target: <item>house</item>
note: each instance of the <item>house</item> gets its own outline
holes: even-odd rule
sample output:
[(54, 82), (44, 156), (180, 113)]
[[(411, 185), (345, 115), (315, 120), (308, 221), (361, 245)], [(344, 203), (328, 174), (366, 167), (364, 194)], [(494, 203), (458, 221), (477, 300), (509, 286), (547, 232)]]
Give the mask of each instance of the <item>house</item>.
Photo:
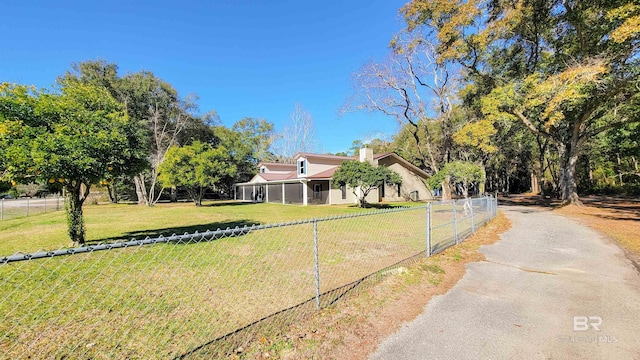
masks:
[(368, 161), (375, 166), (386, 166), (400, 175), (403, 181), (401, 185), (385, 184), (376, 191), (370, 192), (366, 199), (368, 203), (377, 203), (382, 201), (423, 200), (431, 199), (432, 195), (426, 184), (429, 175), (394, 153), (390, 153), (374, 155), (373, 149), (363, 148), (360, 152), (360, 158), (308, 153), (299, 153), (294, 156), (295, 164), (260, 162), (259, 171), (249, 182), (235, 184), (235, 200), (281, 203), (286, 204), (348, 204), (357, 203), (357, 198), (350, 187), (333, 188), (332, 177), (335, 172), (343, 162), (350, 160)]

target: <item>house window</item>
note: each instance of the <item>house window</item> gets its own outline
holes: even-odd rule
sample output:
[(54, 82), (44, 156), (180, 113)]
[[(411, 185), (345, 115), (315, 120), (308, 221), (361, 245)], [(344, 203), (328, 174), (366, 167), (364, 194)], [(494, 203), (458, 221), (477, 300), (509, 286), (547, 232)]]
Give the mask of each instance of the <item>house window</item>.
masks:
[(314, 184), (314, 189), (313, 187), (314, 195), (314, 199), (321, 199), (321, 194), (322, 188), (321, 184)]
[(344, 184), (340, 186), (341, 192), (341, 197), (343, 200), (346, 199), (347, 194), (346, 189), (346, 184), (345, 186)]
[(304, 159), (302, 159), (298, 161), (298, 175), (306, 175), (306, 160)]
[(385, 183), (383, 182), (380, 188), (380, 195), (383, 199), (385, 196)]
[(263, 166), (264, 167), (260, 167), (260, 173), (265, 173), (266, 172), (266, 168)]
[(401, 184), (397, 184), (397, 194), (399, 198), (401, 195)]

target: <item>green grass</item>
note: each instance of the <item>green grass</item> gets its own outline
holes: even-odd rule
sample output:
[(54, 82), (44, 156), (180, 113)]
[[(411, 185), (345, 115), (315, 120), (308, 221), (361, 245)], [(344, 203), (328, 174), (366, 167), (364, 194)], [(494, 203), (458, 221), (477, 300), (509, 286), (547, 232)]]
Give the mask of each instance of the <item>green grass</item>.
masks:
[[(256, 224), (263, 224), (323, 217), (367, 211), (372, 211), (376, 209), (361, 209), (351, 206), (298, 206), (294, 205), (211, 202), (205, 202), (202, 207), (197, 207), (190, 203), (159, 204), (153, 207), (147, 207), (135, 205), (86, 205), (84, 209), (87, 239), (89, 243), (94, 243), (135, 238), (153, 237), (199, 231)], [(0, 221), (0, 255), (5, 256), (18, 252), (27, 253), (43, 250), (54, 250), (71, 245), (68, 237), (64, 210), (9, 220)], [(397, 203), (392, 206), (423, 205), (418, 203)]]
[[(311, 298), (315, 295), (313, 223), (250, 232), (242, 236), (187, 244), (169, 243), (12, 263), (0, 267), (0, 313), (4, 320), (0, 325), (0, 352), (16, 358), (31, 356), (51, 358), (172, 358), (261, 318)], [(127, 205), (86, 206), (87, 239), (94, 242), (221, 228), (323, 217), (374, 210), (343, 206), (298, 206), (274, 204), (232, 204), (210, 203), (198, 208), (190, 204), (163, 204), (150, 208)], [(324, 292), (351, 282), (425, 250), (425, 211), (416, 209), (318, 223), (320, 274), (320, 290)], [(0, 222), (0, 253), (30, 252), (40, 249), (55, 249), (68, 244), (63, 212)], [(445, 222), (444, 213), (434, 213), (433, 223)]]

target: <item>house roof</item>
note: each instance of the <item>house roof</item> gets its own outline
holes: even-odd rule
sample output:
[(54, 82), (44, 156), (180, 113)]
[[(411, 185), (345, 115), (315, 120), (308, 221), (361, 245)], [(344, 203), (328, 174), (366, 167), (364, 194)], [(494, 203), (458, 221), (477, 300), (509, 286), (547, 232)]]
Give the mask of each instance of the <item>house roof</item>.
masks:
[(389, 153), (374, 155), (374, 160), (378, 160), (389, 157), (392, 157), (402, 163), (402, 164), (425, 177), (429, 177), (432, 175), (430, 175), (423, 170), (416, 166), (412, 164), (411, 163), (400, 156), (392, 152), (390, 153)]
[(259, 167), (264, 166), (271, 169), (276, 170), (276, 169), (287, 170), (295, 170), (297, 165), (295, 164), (282, 163), (274, 162), (259, 162), (257, 166)]
[(267, 181), (275, 181), (282, 180), (294, 179), (298, 178), (296, 172), (291, 172), (287, 173), (260, 173), (257, 175)]
[(342, 161), (351, 160), (357, 160), (357, 158), (355, 157), (340, 156), (334, 155), (318, 154), (312, 153), (300, 152), (295, 155), (294, 154), (294, 159), (297, 159), (301, 157), (318, 159), (337, 160), (344, 160)]
[(336, 171), (338, 168), (338, 166), (331, 168), (321, 172), (307, 177), (309, 179), (330, 179)]

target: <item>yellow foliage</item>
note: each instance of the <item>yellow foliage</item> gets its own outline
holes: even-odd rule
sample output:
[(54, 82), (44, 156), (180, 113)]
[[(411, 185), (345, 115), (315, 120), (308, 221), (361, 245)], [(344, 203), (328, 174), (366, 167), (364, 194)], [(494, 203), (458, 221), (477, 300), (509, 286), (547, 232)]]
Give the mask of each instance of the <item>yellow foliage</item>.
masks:
[(493, 124), (489, 119), (486, 118), (476, 122), (466, 124), (463, 128), (453, 134), (453, 138), (456, 143), (460, 145), (474, 147), (486, 153), (495, 153), (498, 149), (497, 147), (491, 144), (491, 137), (497, 133), (497, 131)]
[(566, 106), (577, 105), (590, 98), (591, 94), (588, 90), (594, 86), (597, 86), (600, 76), (609, 70), (602, 62), (596, 62), (591, 64), (574, 66), (568, 68), (564, 71), (549, 77), (532, 88), (532, 91), (528, 95), (526, 106), (530, 108), (534, 108), (544, 106), (541, 115), (543, 119), (546, 119), (545, 126), (548, 129), (565, 119), (563, 110)]
[(469, 35), (469, 28), (481, 13), (479, 0), (413, 0), (406, 5), (400, 10), (404, 15), (408, 25), (408, 30), (411, 31), (422, 25), (438, 30), (436, 36), (440, 44), (438, 50), (439, 56), (437, 61), (440, 62), (453, 59), (468, 51), (464, 37)]
[(640, 35), (640, 5), (631, 3), (629, 3), (612, 10), (607, 13), (607, 19), (621, 21), (623, 23), (610, 34), (611, 39), (617, 43), (621, 43), (639, 35)]
[(621, 43), (629, 39), (640, 35), (640, 15), (636, 15), (627, 19), (625, 22), (611, 33), (611, 39), (618, 43)]

